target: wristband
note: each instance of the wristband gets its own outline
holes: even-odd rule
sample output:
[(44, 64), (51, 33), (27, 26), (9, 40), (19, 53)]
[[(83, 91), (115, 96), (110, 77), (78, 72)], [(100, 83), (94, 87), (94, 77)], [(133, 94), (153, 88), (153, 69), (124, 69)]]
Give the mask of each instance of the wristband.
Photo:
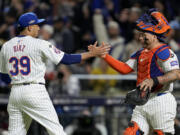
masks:
[(153, 87), (158, 85), (159, 83), (159, 81), (157, 77), (153, 77), (155, 78), (152, 78), (153, 82)]

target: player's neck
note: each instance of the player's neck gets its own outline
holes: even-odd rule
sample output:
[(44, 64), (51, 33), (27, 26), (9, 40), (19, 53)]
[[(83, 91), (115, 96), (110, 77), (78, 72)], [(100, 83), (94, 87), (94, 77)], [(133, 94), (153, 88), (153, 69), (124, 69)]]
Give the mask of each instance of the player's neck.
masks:
[(155, 42), (151, 43), (151, 45), (149, 46), (149, 50), (151, 50), (163, 44), (160, 42)]
[(32, 36), (33, 35), (29, 32), (27, 31), (24, 31), (20, 32), (20, 35), (28, 36)]

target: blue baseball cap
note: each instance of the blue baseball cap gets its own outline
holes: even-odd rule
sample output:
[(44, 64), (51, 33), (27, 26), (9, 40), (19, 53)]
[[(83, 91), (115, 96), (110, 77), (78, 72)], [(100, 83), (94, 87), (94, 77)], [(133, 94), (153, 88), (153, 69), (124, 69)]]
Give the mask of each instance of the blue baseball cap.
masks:
[(20, 16), (18, 20), (18, 26), (21, 27), (27, 27), (27, 26), (41, 23), (45, 21), (45, 19), (38, 19), (36, 14), (32, 12), (27, 12), (29, 13), (25, 13)]

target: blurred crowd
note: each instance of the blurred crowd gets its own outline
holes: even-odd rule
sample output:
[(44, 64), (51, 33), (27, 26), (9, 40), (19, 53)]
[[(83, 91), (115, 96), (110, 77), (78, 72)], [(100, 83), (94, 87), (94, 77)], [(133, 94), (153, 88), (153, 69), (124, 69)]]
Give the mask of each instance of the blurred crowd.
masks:
[[(93, 43), (97, 40), (100, 45), (103, 42), (109, 43), (112, 47), (109, 53), (118, 60), (126, 61), (134, 51), (135, 51), (142, 47), (138, 40), (138, 34), (135, 28), (135, 22), (143, 12), (150, 8), (158, 8), (167, 18), (172, 28), (171, 33), (166, 41), (180, 58), (180, 10), (178, 6), (180, 2), (176, 0), (123, 0), (5, 0), (0, 2), (0, 45), (12, 38), (18, 34), (16, 27), (18, 17), (25, 12), (35, 12), (39, 18), (45, 18), (46, 22), (41, 27), (39, 38), (49, 41), (58, 48), (67, 53), (77, 53), (86, 51), (88, 45)], [(106, 93), (109, 88), (116, 87), (118, 83), (114, 80), (109, 81), (100, 79), (101, 80), (92, 80), (88, 81), (80, 80), (71, 74), (109, 74), (114, 75), (119, 74), (112, 69), (101, 59), (96, 58), (79, 64), (69, 66), (61, 65), (56, 66), (48, 60), (47, 63), (47, 69), (46, 76), (47, 86), (51, 96), (59, 94), (64, 95), (71, 95), (78, 96), (81, 90), (88, 89), (102, 94)], [(0, 74), (0, 92), (4, 93), (8, 93), (8, 84), (10, 81), (7, 75)]]
[[(135, 28), (135, 22), (143, 12), (150, 8), (158, 8), (167, 18), (172, 29), (171, 33), (166, 41), (177, 55), (180, 61), (180, 1), (176, 0), (0, 0), (0, 46), (8, 40), (18, 35), (16, 28), (16, 23), (19, 16), (26, 12), (35, 12), (39, 18), (45, 18), (46, 22), (41, 27), (39, 38), (49, 41), (59, 49), (67, 53), (78, 53), (87, 51), (87, 46), (97, 41), (100, 45), (103, 42), (109, 43), (111, 46), (110, 54), (115, 58), (119, 60), (126, 61), (131, 55), (135, 51), (142, 47), (138, 40), (138, 34)], [(108, 80), (99, 79), (95, 80), (80, 80), (72, 74), (93, 74), (97, 75), (104, 74), (117, 75), (118, 73), (108, 66), (104, 60), (97, 58), (93, 58), (78, 64), (68, 66), (64, 65), (60, 65), (56, 66), (48, 60), (47, 65), (47, 69), (45, 77), (46, 81), (46, 86), (52, 99), (58, 95), (79, 96), (83, 90), (93, 91), (98, 94), (104, 95), (105, 94), (110, 94), (114, 89), (112, 88), (124, 89), (125, 85), (135, 87), (135, 82), (126, 81)], [(6, 74), (0, 74), (0, 94), (9, 94), (9, 84), (10, 80)]]
[[(126, 61), (134, 51), (138, 50), (141, 46), (138, 40), (138, 34), (135, 28), (135, 22), (143, 12), (150, 8), (158, 8), (167, 18), (172, 28), (172, 32), (166, 41), (180, 58), (180, 10), (178, 6), (180, 2), (176, 0), (135, 0), (6, 0), (4, 1), (0, 1), (0, 45), (17, 35), (18, 33), (16, 29), (17, 20), (20, 15), (25, 12), (35, 12), (39, 18), (45, 18), (46, 22), (41, 27), (39, 38), (49, 41), (58, 48), (67, 53), (79, 53), (87, 50), (87, 46), (97, 41), (100, 45), (103, 42), (109, 43), (112, 47), (109, 53), (118, 60)], [(85, 62), (78, 64), (69, 66), (61, 65), (56, 66), (49, 61), (47, 63), (46, 82), (50, 95), (53, 97), (58, 94), (65, 95), (73, 95), (78, 96), (81, 90), (88, 89), (101, 94), (106, 94), (110, 88), (121, 86), (123, 80), (119, 86), (116, 80), (109, 81), (100, 79), (98, 80), (80, 80), (71, 74), (109, 74), (114, 75), (119, 74), (112, 69), (101, 59), (95, 58), (97, 59), (91, 59)], [(8, 93), (8, 84), (10, 81), (7, 75), (0, 74), (0, 93)]]

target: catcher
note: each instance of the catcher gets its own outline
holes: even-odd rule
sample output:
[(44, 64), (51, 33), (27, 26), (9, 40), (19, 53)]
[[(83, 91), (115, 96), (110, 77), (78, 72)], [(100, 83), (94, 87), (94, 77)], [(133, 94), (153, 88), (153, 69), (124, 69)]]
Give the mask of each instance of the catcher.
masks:
[[(124, 63), (115, 59), (108, 54), (101, 56), (109, 65), (122, 74), (127, 74), (137, 70), (137, 89), (132, 92), (129, 92), (126, 98), (126, 102), (131, 103), (135, 102), (136, 106), (134, 110), (132, 116), (131, 121), (128, 128), (124, 131), (124, 135), (149, 135), (149, 129), (152, 128), (155, 135), (172, 135), (175, 133), (174, 128), (174, 121), (176, 114), (176, 109), (177, 105), (176, 101), (174, 97), (171, 93), (173, 90), (173, 81), (180, 80), (180, 73), (178, 60), (176, 55), (164, 41), (171, 29), (166, 19), (160, 12), (155, 9), (150, 9), (147, 13), (143, 14), (137, 21), (137, 28), (139, 31), (139, 39), (142, 44), (142, 49), (134, 53), (128, 61)], [(91, 45), (89, 48), (90, 49), (94, 48)], [(140, 100), (144, 97), (145, 99)], [(150, 99), (147, 101), (148, 97)]]

